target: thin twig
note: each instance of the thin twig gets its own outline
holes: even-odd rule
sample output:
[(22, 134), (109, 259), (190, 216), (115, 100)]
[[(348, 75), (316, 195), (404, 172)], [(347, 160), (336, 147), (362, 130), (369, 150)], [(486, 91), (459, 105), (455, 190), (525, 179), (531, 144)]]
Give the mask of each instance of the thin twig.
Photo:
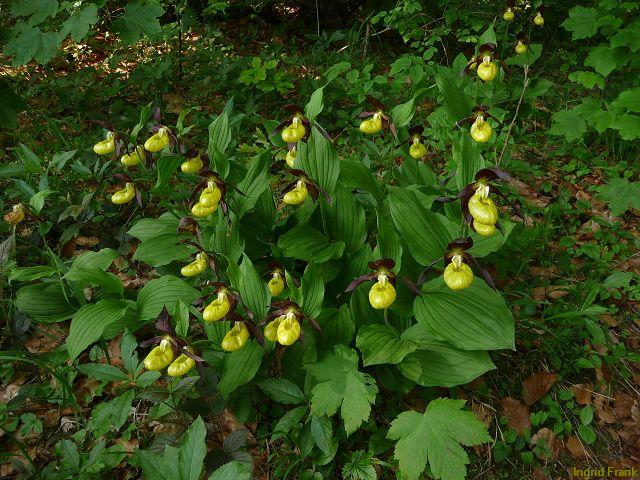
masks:
[(366, 60), (368, 45), (370, 36), (371, 24), (367, 23), (364, 46), (363, 53), (362, 61), (364, 62)]
[(315, 3), (316, 12), (317, 22), (317, 36), (320, 37), (320, 20), (319, 9), (318, 0), (316, 0)]
[(519, 113), (520, 108), (523, 101), (524, 95), (529, 83), (529, 66), (525, 64), (524, 69), (524, 79), (523, 88), (516, 108), (514, 116), (510, 124), (504, 143), (500, 156), (496, 159), (496, 167), (499, 167), (502, 160), (505, 154), (508, 143), (510, 137), (517, 118)]

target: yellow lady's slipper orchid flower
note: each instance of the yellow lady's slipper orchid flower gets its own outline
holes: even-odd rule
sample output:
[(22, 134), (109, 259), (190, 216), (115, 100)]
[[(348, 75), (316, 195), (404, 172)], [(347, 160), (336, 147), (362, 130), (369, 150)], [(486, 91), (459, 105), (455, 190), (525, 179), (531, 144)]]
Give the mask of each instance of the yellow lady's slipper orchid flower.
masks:
[(205, 207), (209, 208), (217, 206), (220, 200), (222, 195), (221, 191), (214, 180), (209, 180), (207, 184), (207, 188), (203, 190), (200, 196), (199, 203)]
[(224, 290), (220, 290), (218, 293), (218, 297), (207, 306), (203, 312), (203, 319), (207, 322), (212, 322), (217, 321), (221, 319), (229, 312), (231, 305), (228, 296), (227, 292)]
[(285, 287), (284, 280), (281, 273), (275, 270), (272, 275), (272, 276), (268, 283), (268, 287), (272, 296), (277, 296), (281, 294)]
[(481, 143), (485, 143), (489, 141), (493, 133), (491, 126), (480, 114), (476, 119), (472, 125), (470, 130), (471, 136), (476, 142)]
[(284, 128), (281, 133), (281, 136), (284, 141), (288, 143), (296, 143), (304, 137), (306, 133), (306, 129), (304, 125), (298, 116), (294, 116), (292, 122), (292, 124)]
[(420, 139), (415, 137), (409, 151), (411, 157), (415, 159), (420, 159), (427, 155), (427, 150), (424, 144), (420, 140)]
[(267, 324), (264, 329), (264, 337), (268, 340), (275, 343), (278, 339), (278, 329), (281, 323), (285, 316), (280, 316)]
[(527, 53), (528, 49), (528, 46), (524, 43), (522, 41), (518, 41), (517, 46), (516, 44), (515, 50), (517, 54), (523, 54)]
[(201, 158), (200, 153), (194, 157), (188, 160), (184, 161), (181, 165), (181, 171), (184, 173), (197, 173), (203, 166), (203, 162)]
[(388, 276), (383, 273), (378, 276), (378, 280), (372, 287), (369, 292), (369, 302), (374, 309), (385, 309), (392, 305), (396, 298), (396, 291), (392, 283), (388, 280)]
[(133, 183), (127, 182), (125, 188), (114, 193), (111, 198), (112, 203), (119, 205), (121, 204), (125, 204), (131, 201), (135, 196), (136, 192), (135, 187)]
[(283, 198), (283, 203), (290, 205), (298, 205), (304, 202), (308, 196), (308, 192), (305, 180), (299, 180), (294, 188), (285, 194)]
[(507, 8), (503, 14), (503, 19), (506, 21), (510, 21), (514, 20), (515, 16), (514, 12), (513, 11), (510, 7), (507, 7)]
[(477, 67), (477, 74), (479, 78), (485, 82), (492, 81), (496, 76), (498, 72), (498, 68), (496, 64), (491, 61), (491, 56), (485, 56), (482, 61)]
[(538, 26), (543, 26), (544, 24), (544, 19), (540, 12), (538, 12), (534, 18), (534, 24)]
[[(169, 376), (176, 377), (183, 376), (195, 367), (195, 360), (188, 356), (183, 353), (168, 366), (167, 373)], [(189, 347), (185, 347), (191, 354), (194, 351)]]
[(473, 220), (473, 227), (476, 232), (478, 235), (483, 236), (490, 236), (494, 234), (497, 229), (496, 229), (495, 225), (489, 225), (481, 223), (476, 220)]
[(4, 216), (4, 220), (11, 225), (14, 226), (23, 221), (25, 217), (25, 210), (22, 204), (18, 203), (13, 206), (11, 211)]
[(115, 142), (115, 134), (112, 132), (108, 132), (106, 139), (95, 144), (93, 148), (94, 152), (98, 155), (107, 155), (115, 151), (116, 147)]
[(195, 260), (189, 264), (181, 268), (181, 274), (186, 277), (190, 277), (198, 275), (206, 270), (208, 261), (206, 253), (201, 252), (196, 255)]
[(223, 350), (230, 352), (236, 351), (240, 349), (247, 343), (249, 336), (249, 332), (247, 328), (243, 322), (235, 322), (234, 326), (224, 337), (221, 343)]
[(382, 112), (376, 112), (371, 119), (367, 119), (363, 120), (359, 127), (360, 131), (367, 134), (374, 134), (380, 132), (382, 129)]
[(301, 327), (293, 312), (288, 312), (287, 314), (280, 317), (281, 321), (277, 328), (277, 339), (280, 344), (287, 346), (291, 345), (297, 341), (301, 332)]
[(467, 264), (463, 262), (463, 257), (459, 254), (455, 254), (452, 259), (451, 263), (446, 267), (443, 275), (445, 284), (452, 290), (459, 290), (467, 288), (472, 284), (474, 277), (472, 270)]
[(290, 168), (294, 168), (295, 161), (297, 157), (297, 149), (295, 146), (292, 150), (287, 151), (286, 155), (285, 160), (287, 164)]
[(145, 149), (150, 152), (157, 152), (163, 149), (169, 145), (169, 135), (165, 127), (161, 127), (157, 132), (146, 140), (144, 146)]
[(487, 225), (494, 225), (498, 220), (498, 211), (493, 201), (488, 197), (489, 189), (489, 185), (480, 185), (469, 200), (468, 205), (469, 212), (475, 221)]
[(128, 153), (123, 155), (120, 160), (123, 165), (128, 166), (134, 166), (140, 163), (145, 157), (145, 151), (143, 146), (137, 146), (132, 153), (128, 154)]
[(151, 350), (144, 360), (144, 367), (150, 371), (158, 371), (168, 366), (174, 359), (174, 355), (170, 339), (166, 338), (161, 341), (161, 344)]
[(211, 207), (206, 207), (199, 202), (192, 206), (191, 212), (194, 216), (199, 218), (206, 217), (212, 214), (216, 211), (218, 204), (215, 204)]

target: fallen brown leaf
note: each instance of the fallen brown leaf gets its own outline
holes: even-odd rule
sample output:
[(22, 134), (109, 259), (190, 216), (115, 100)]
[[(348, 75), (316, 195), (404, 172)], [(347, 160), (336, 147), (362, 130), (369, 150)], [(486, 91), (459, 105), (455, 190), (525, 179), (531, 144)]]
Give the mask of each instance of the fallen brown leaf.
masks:
[(555, 433), (551, 430), (545, 427), (541, 429), (535, 434), (531, 437), (531, 441), (532, 445), (536, 445), (542, 441), (544, 442), (544, 448), (537, 452), (538, 457), (542, 459), (547, 459), (555, 458), (559, 452), (560, 445), (556, 445), (556, 437)]
[(587, 453), (579, 439), (575, 436), (570, 436), (567, 440), (565, 445), (569, 451), (572, 457), (577, 460), (582, 460), (587, 458)]
[(592, 403), (592, 397), (593, 385), (589, 383), (587, 384), (580, 384), (572, 385), (571, 389), (574, 395), (576, 402), (581, 405), (586, 405)]
[(631, 396), (625, 393), (619, 392), (615, 394), (615, 397), (613, 411), (617, 418), (622, 420), (631, 417), (632, 411), (635, 401)]
[(519, 400), (509, 397), (505, 397), (502, 401), (503, 416), (507, 419), (509, 427), (513, 429), (519, 433), (523, 433), (527, 428), (531, 427), (531, 421), (528, 407)]
[(523, 390), (523, 399), (526, 405), (532, 405), (545, 395), (555, 383), (557, 380), (557, 374), (549, 372), (538, 372), (529, 377), (522, 382)]

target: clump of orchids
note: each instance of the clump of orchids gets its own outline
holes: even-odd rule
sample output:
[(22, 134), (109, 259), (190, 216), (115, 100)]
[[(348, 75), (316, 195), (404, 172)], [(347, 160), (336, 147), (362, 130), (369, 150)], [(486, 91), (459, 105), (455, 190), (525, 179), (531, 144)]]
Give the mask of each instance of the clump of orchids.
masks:
[(449, 243), (444, 257), (438, 259), (433, 262), (421, 273), (416, 284), (418, 288), (427, 281), (430, 269), (436, 264), (444, 260), (445, 270), (444, 268), (443, 279), (448, 288), (456, 291), (468, 288), (473, 283), (474, 275), (470, 265), (472, 262), (480, 272), (487, 284), (493, 288), (495, 288), (494, 282), (488, 272), (481, 267), (472, 255), (467, 252), (473, 245), (471, 237), (456, 239)]
[(368, 298), (371, 306), (375, 309), (385, 309), (391, 306), (394, 302), (396, 298), (396, 289), (395, 291), (396, 276), (393, 270), (395, 267), (395, 263), (392, 259), (385, 258), (367, 264), (373, 272), (359, 277), (352, 281), (345, 290), (346, 293), (351, 292), (364, 282), (375, 281), (369, 292)]
[(491, 125), (487, 120), (490, 118), (496, 122), (500, 128), (502, 126), (501, 122), (489, 113), (489, 106), (482, 104), (472, 108), (472, 115), (456, 122), (456, 127), (461, 129), (464, 124), (471, 124), (470, 134), (474, 141), (478, 143), (485, 143), (489, 141), (493, 135), (493, 129)]
[(478, 77), (484, 82), (490, 82), (497, 76), (499, 69), (497, 63), (500, 63), (505, 71), (509, 71), (503, 61), (496, 58), (495, 54), (496, 44), (488, 43), (480, 46), (478, 55), (470, 60), (464, 70), (463, 75), (467, 75), (470, 71), (475, 70)]
[(397, 137), (397, 131), (395, 125), (391, 122), (391, 118), (385, 113), (386, 109), (385, 105), (380, 102), (376, 99), (370, 96), (366, 96), (367, 100), (372, 107), (372, 109), (368, 111), (364, 111), (359, 114), (359, 118), (364, 118), (359, 127), (360, 131), (366, 134), (374, 134), (386, 130), (390, 130), (395, 137)]
[(302, 320), (307, 320), (312, 327), (320, 332), (320, 328), (314, 320), (304, 314), (300, 306), (292, 301), (288, 300), (286, 301), (273, 302), (270, 306), (274, 309), (261, 323), (262, 325), (266, 323), (264, 330), (264, 337), (272, 342), (276, 342), (284, 346), (290, 346), (303, 336), (301, 325)]
[(179, 377), (184, 375), (197, 366), (200, 371), (203, 364), (203, 359), (196, 355), (193, 349), (187, 344), (186, 340), (178, 337), (170, 321), (170, 316), (165, 306), (157, 319), (155, 327), (162, 334), (140, 343), (142, 348), (152, 345), (157, 345), (148, 353), (143, 362), (145, 368), (150, 371), (160, 371), (167, 367), (167, 374), (172, 377)]
[(315, 202), (321, 192), (329, 202), (331, 201), (328, 195), (316, 182), (309, 178), (305, 172), (301, 170), (293, 169), (288, 172), (297, 178), (285, 186), (283, 190), (286, 191), (282, 197), (282, 201), (284, 204), (293, 206), (302, 204), (309, 195)]

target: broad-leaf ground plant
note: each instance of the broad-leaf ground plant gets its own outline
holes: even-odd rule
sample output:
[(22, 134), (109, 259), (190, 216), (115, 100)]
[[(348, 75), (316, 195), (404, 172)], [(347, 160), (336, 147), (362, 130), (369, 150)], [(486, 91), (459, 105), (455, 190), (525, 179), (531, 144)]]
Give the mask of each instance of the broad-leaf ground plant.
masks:
[[(517, 346), (512, 308), (492, 277), (499, 276), (510, 237), (526, 220), (508, 170), (523, 163), (511, 157), (521, 131), (518, 120), (553, 84), (541, 76), (546, 10), (540, 2), (507, 2), (481, 21), (465, 11), (444, 17), (444, 23), (428, 36), (420, 3), (407, 0), (372, 16), (371, 23), (394, 29), (421, 55), (401, 55), (379, 70), (372, 63), (337, 61), (315, 75), (296, 77), (288, 54), (251, 56), (232, 64), (221, 54), (218, 80), (237, 82), (217, 109), (195, 104), (171, 112), (161, 100), (127, 106), (127, 115), (108, 105), (87, 122), (94, 141), (41, 159), (28, 144), (15, 147), (16, 161), (1, 166), (0, 177), (12, 181), (3, 200), (5, 238), (0, 245), (0, 292), (10, 292), (1, 310), (16, 338), (33, 324), (62, 325), (63, 336), (57, 349), (40, 358), (15, 349), (0, 353), (3, 379), (14, 375), (13, 365), (26, 363), (51, 374), (55, 381), (35, 387), (0, 409), (0, 426), (31, 459), (19, 437), (43, 428), (35, 418), (11, 413), (28, 395), (80, 411), (86, 401), (71, 392), (81, 374), (101, 385), (86, 396), (102, 400), (87, 418), (54, 439), (56, 457), (38, 475), (44, 478), (102, 478), (125, 460), (140, 477), (152, 479), (248, 479), (258, 474), (256, 443), (264, 442), (274, 478), (465, 479), (471, 448), (493, 441), (485, 424), (466, 405), (456, 389), (495, 369), (495, 356), (510, 357)], [(601, 44), (584, 60), (585, 70), (568, 77), (588, 89), (599, 88), (604, 94), (553, 114), (551, 133), (573, 141), (590, 130), (618, 132), (623, 140), (634, 138), (636, 93), (626, 78), (612, 85), (606, 78), (626, 66), (637, 47), (626, 8), (602, 0), (595, 8), (573, 7), (563, 25), (577, 40), (595, 37)], [(66, 38), (81, 41), (105, 13), (122, 42), (134, 44), (144, 35), (152, 39), (164, 33), (159, 18), (174, 14), (181, 49), (184, 22), (195, 21), (188, 2), (124, 2), (113, 11), (89, 3), (13, 2), (10, 14), (19, 19), (7, 33), (4, 51), (16, 65), (53, 59)], [(242, 427), (218, 440), (215, 419), (228, 413), (241, 423), (256, 425), (252, 433)], [(469, 25), (456, 36), (461, 44), (440, 63), (434, 57), (461, 18)], [(15, 125), (21, 101), (10, 88), (0, 87), (0, 98), (10, 98), (5, 125)], [(102, 227), (101, 238), (74, 256), (73, 252), (88, 225)], [(601, 192), (620, 214), (635, 204), (621, 202), (614, 183)], [(71, 194), (54, 178), (68, 176), (83, 192)], [(225, 13), (228, 2), (211, 2), (201, 15)], [(585, 441), (595, 435), (587, 420), (579, 436)], [(135, 434), (136, 421), (158, 431)], [(325, 47), (343, 37), (322, 35)], [(632, 191), (635, 184), (622, 177), (618, 182)], [(251, 107), (260, 100), (272, 107), (260, 110)], [(509, 432), (497, 441), (506, 450)], [(24, 472), (37, 475), (33, 462)], [(181, 56), (171, 68), (182, 70)]]

